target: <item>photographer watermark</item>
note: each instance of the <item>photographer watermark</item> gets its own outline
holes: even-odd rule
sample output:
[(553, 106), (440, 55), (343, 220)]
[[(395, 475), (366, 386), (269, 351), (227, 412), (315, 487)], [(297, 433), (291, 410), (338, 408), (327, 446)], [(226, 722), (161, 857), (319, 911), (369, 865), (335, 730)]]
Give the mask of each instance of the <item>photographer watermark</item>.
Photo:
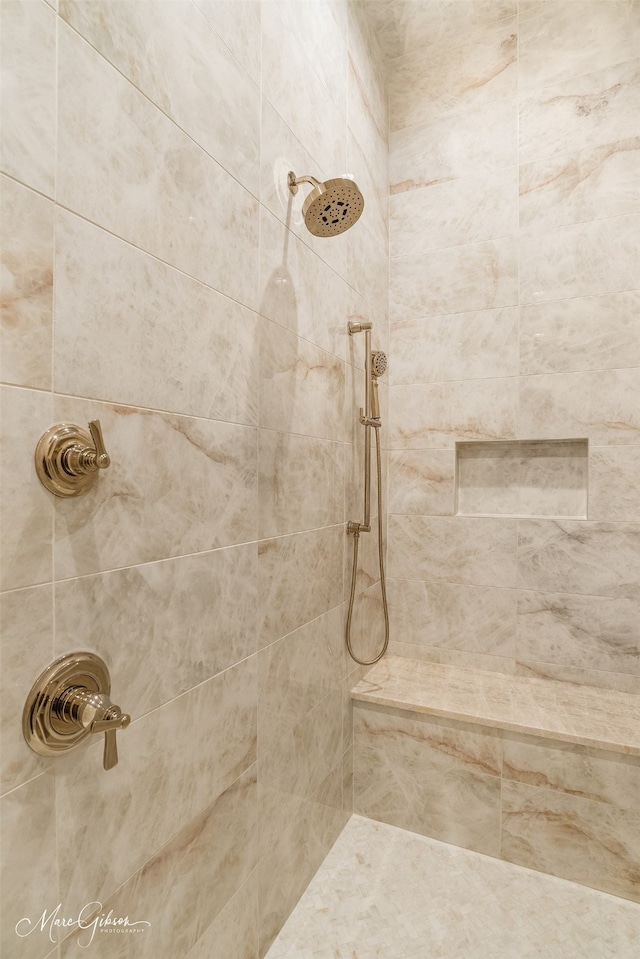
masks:
[[(55, 929), (64, 929), (70, 932), (74, 927), (87, 932), (86, 937), (78, 937), (78, 945), (82, 948), (87, 948), (94, 940), (96, 933), (129, 934), (141, 933), (152, 924), (146, 920), (130, 920), (128, 916), (123, 917), (115, 916), (112, 909), (104, 914), (102, 903), (94, 901), (84, 905), (76, 918), (61, 917), (62, 903), (58, 904), (49, 914), (46, 908), (36, 921), (24, 916), (16, 923), (15, 932), (21, 938), (25, 938), (36, 932), (47, 932), (49, 940), (53, 943), (57, 941), (53, 934)], [(80, 938), (85, 938), (84, 943)]]

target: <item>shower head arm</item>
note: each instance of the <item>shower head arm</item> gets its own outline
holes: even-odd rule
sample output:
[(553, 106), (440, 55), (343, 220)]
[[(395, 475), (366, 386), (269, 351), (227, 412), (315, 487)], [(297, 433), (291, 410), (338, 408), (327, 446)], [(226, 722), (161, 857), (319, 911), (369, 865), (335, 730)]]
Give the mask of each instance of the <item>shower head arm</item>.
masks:
[(314, 177), (310, 175), (306, 175), (297, 177), (293, 171), (289, 171), (288, 176), (288, 185), (290, 191), (294, 196), (297, 192), (299, 184), (304, 183), (309, 183), (315, 187), (322, 188), (322, 183)]

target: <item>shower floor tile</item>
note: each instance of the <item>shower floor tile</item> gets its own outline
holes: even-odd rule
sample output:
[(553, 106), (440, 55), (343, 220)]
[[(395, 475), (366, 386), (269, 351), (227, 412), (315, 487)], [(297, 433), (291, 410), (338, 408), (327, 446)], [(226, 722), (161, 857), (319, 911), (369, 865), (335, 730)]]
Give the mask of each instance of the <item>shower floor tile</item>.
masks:
[(637, 959), (640, 955), (640, 905), (568, 882), (357, 816), (350, 820), (269, 951), (265, 959)]

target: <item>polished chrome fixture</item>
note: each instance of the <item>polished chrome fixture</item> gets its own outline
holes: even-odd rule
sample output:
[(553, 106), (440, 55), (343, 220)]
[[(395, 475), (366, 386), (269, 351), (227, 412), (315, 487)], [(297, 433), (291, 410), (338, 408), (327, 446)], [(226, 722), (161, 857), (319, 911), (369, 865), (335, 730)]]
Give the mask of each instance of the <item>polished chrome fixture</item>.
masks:
[(109, 468), (110, 460), (105, 448), (99, 420), (94, 420), (89, 423), (89, 433), (79, 427), (69, 424), (60, 424), (50, 428), (39, 440), (36, 448), (35, 461), (37, 475), (44, 486), (57, 496), (66, 497), (78, 496), (86, 492), (93, 484), (100, 470)]
[(103, 764), (105, 770), (113, 768), (118, 762), (116, 731), (128, 727), (131, 717), (110, 701), (110, 678), (108, 668), (101, 658), (90, 652), (78, 652), (63, 656), (50, 665), (37, 679), (26, 700), (22, 721), (24, 739), (32, 750), (42, 756), (57, 756), (75, 748), (92, 734), (105, 732)]
[[(387, 358), (385, 353), (381, 351), (371, 352), (371, 334), (372, 324), (368, 322), (351, 321), (348, 326), (349, 335), (365, 332), (365, 407), (360, 409), (360, 422), (365, 428), (364, 467), (364, 508), (363, 522), (348, 521), (347, 533), (354, 535), (354, 547), (351, 586), (346, 627), (346, 642), (349, 653), (353, 660), (361, 665), (372, 665), (379, 661), (387, 650), (389, 641), (389, 620), (383, 550), (382, 479), (380, 437), (381, 420), (378, 393), (378, 379), (387, 369)], [(379, 568), (385, 626), (385, 637), (382, 649), (376, 657), (367, 661), (356, 656), (352, 649), (351, 636), (351, 626), (355, 594), (358, 556), (359, 537), (361, 533), (371, 532), (370, 513), (371, 483), (371, 432), (372, 428), (376, 438), (377, 484), (377, 502), (378, 512), (377, 523)]]
[(302, 210), (306, 226), (312, 234), (322, 237), (339, 235), (351, 227), (360, 217), (364, 208), (364, 199), (359, 189), (354, 181), (346, 177), (332, 179), (322, 182), (311, 176), (297, 176), (290, 170), (288, 176), (289, 191), (295, 196), (301, 183), (311, 183), (314, 188), (305, 199)]

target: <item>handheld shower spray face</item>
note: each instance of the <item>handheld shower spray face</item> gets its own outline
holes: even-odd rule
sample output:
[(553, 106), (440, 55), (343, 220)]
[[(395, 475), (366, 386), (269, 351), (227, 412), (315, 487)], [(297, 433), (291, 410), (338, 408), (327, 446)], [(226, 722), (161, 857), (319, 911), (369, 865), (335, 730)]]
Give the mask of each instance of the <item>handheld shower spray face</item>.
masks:
[(382, 351), (371, 352), (370, 365), (371, 387), (371, 414), (373, 420), (381, 421), (378, 389), (378, 378), (383, 375), (387, 367), (387, 359), (386, 354)]

